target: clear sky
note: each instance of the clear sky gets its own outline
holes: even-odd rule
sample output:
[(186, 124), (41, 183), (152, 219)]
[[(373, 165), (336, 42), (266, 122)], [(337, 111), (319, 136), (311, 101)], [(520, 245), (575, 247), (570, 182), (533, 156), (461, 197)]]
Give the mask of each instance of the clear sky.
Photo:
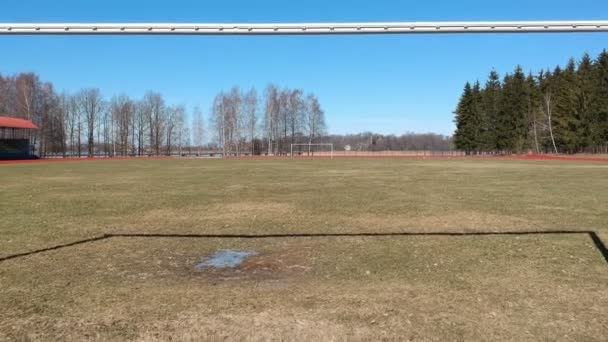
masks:
[[(261, 92), (269, 82), (316, 93), (324, 106), (330, 131), (336, 133), (367, 131), (400, 134), (408, 131), (453, 134), (452, 113), (465, 81), (484, 80), (492, 67), (502, 74), (520, 64), (528, 71), (567, 63), (569, 56), (580, 57), (585, 51), (595, 56), (608, 45), (608, 34), (597, 34), (514, 35), (366, 36), (269, 37), (96, 36), (92, 37), (24, 36), (14, 37), (0, 36), (0, 74), (34, 71), (44, 80), (52, 81), (59, 90), (75, 91), (83, 87), (99, 87), (107, 97), (123, 93), (139, 98), (148, 90), (160, 91), (170, 104), (184, 104), (190, 109), (199, 104), (206, 114), (217, 91), (237, 85), (245, 89), (254, 86)], [(309, 0), (305, 1), (253, 0), (212, 1), (206, 0), (159, 1), (149, 0), (1, 0), (0, 22), (117, 22), (268, 22), (363, 21), (577, 20), (608, 20), (608, 0), (444, 0), (408, 1), (386, 0)]]

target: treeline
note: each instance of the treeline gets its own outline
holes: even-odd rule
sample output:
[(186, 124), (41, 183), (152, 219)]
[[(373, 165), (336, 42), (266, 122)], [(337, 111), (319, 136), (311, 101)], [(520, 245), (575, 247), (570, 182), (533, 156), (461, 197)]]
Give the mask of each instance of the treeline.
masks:
[(400, 136), (379, 134), (367, 132), (357, 134), (333, 135), (326, 136), (322, 140), (326, 143), (333, 143), (336, 150), (343, 150), (349, 147), (351, 151), (363, 151), (367, 152), (382, 151), (449, 151), (453, 149), (453, 145), (451, 137), (433, 133), (406, 133)]
[(41, 156), (56, 155), (88, 156), (101, 155), (126, 155), (161, 154), (170, 153), (186, 146), (191, 146), (191, 140), (202, 145), (202, 118), (195, 113), (192, 130), (187, 120), (186, 109), (182, 106), (167, 106), (161, 94), (156, 92), (148, 92), (142, 99), (133, 99), (124, 95), (106, 99), (97, 88), (83, 89), (75, 93), (57, 93), (52, 83), (41, 81), (38, 76), (32, 73), (24, 73), (13, 76), (0, 76), (0, 114), (31, 120), (41, 128), (33, 134), (33, 142), (36, 149), (35, 153)]
[(603, 51), (595, 60), (585, 54), (580, 61), (570, 60), (565, 68), (558, 66), (553, 70), (542, 70), (536, 74), (525, 74), (520, 66), (501, 80), (497, 72), (492, 71), (483, 88), (478, 81), (473, 84), (467, 82), (455, 112), (456, 131), (454, 137), (454, 143), (457, 148), (470, 154), (489, 153), (521, 153), (525, 152), (544, 153), (608, 153), (608, 51)]
[(256, 154), (287, 154), (291, 143), (313, 143), (326, 132), (324, 112), (318, 99), (313, 93), (305, 95), (302, 90), (281, 89), (270, 84), (260, 98), (255, 88), (243, 93), (238, 87), (217, 95), (210, 111), (210, 129), (207, 133), (202, 111), (198, 106), (189, 116), (184, 106), (168, 106), (161, 93), (150, 91), (141, 99), (134, 99), (124, 95), (105, 98), (97, 88), (84, 89), (74, 93), (57, 93), (52, 83), (41, 81), (37, 75), (32, 73), (23, 73), (12, 76), (0, 76), (0, 116), (6, 115), (31, 120), (41, 128), (33, 134), (35, 153), (43, 157), (51, 155), (75, 156), (118, 155), (160, 155), (180, 153), (197, 153), (204, 149), (221, 150), (227, 155)]
[[(326, 132), (325, 114), (317, 97), (313, 93), (305, 94), (304, 90), (287, 88), (279, 89), (276, 85), (270, 84), (265, 90), (260, 100), (256, 90), (252, 89), (246, 92), (241, 91), (238, 87), (233, 87), (229, 92), (221, 92), (215, 97), (211, 112), (210, 121), (217, 143), (223, 150), (224, 155), (240, 155), (245, 151), (252, 154), (271, 154), (275, 155), (288, 154), (291, 148), (291, 144), (302, 143), (316, 143)], [(263, 122), (258, 124), (258, 105), (260, 101), (263, 113)], [(263, 134), (256, 134), (259, 126)]]
[[(281, 88), (272, 84), (268, 85), (261, 94), (255, 89), (243, 91), (237, 86), (216, 96), (209, 111), (208, 122), (204, 119), (203, 112), (198, 106), (189, 112), (184, 106), (171, 106), (166, 104), (162, 94), (152, 91), (137, 99), (124, 95), (107, 98), (96, 88), (87, 88), (73, 93), (57, 92), (52, 83), (41, 81), (37, 75), (30, 72), (9, 76), (0, 75), (0, 116), (11, 116), (31, 120), (41, 128), (32, 134), (36, 154), (42, 157), (53, 156), (126, 156), (188, 154), (197, 154), (221, 151), (226, 155), (288, 155), (293, 144), (333, 143), (335, 150), (370, 151), (396, 151), (429, 150), (444, 151), (452, 148), (451, 138), (435, 134), (421, 134), (407, 133), (401, 136), (366, 133), (342, 135), (328, 135), (324, 111), (317, 96), (299, 89)], [(310, 153), (324, 148), (298, 146), (298, 153)]]

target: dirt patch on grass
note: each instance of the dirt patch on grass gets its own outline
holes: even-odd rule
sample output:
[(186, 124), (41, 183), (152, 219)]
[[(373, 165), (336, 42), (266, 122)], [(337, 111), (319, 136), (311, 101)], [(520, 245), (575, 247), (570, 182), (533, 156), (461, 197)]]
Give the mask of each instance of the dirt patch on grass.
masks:
[(310, 262), (309, 255), (301, 251), (288, 250), (280, 252), (256, 255), (248, 259), (242, 264), (241, 269), (245, 272), (261, 273), (268, 272), (305, 272), (310, 271), (312, 267)]

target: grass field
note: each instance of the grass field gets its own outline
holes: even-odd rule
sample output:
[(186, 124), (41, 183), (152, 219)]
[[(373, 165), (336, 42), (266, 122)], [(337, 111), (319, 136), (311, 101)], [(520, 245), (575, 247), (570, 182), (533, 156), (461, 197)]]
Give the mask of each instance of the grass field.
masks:
[[(608, 331), (608, 264), (586, 231), (596, 232), (599, 238), (608, 241), (608, 164), (587, 162), (494, 160), (339, 159), (329, 160), (195, 160), (163, 159), (0, 165), (0, 260), (0, 313), (0, 340), (225, 340), (513, 340), (568, 340), (603, 341)], [(220, 249), (256, 250), (258, 254), (234, 271), (196, 271), (196, 262)], [(111, 237), (19, 257), (7, 257), (91, 238)], [(446, 234), (521, 232), (517, 235), (451, 235)], [(569, 234), (522, 234), (528, 232), (560, 232)]]

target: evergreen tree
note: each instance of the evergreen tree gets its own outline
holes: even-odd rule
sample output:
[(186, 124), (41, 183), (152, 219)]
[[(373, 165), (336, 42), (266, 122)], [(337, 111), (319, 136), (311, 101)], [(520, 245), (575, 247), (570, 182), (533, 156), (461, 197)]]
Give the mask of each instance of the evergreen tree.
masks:
[(580, 126), (580, 119), (577, 110), (578, 88), (578, 81), (576, 75), (575, 64), (574, 60), (570, 60), (565, 70), (561, 70), (558, 66), (553, 73), (555, 87), (556, 91), (554, 121), (554, 132), (558, 145), (562, 147), (563, 151), (569, 153), (574, 153), (578, 151), (580, 136), (579, 128)]
[(596, 141), (602, 152), (608, 153), (608, 51), (604, 50), (598, 58), (595, 64), (596, 73), (595, 92), (594, 92), (596, 124), (593, 130), (597, 136)]
[(496, 129), (499, 112), (501, 90), (501, 84), (498, 73), (494, 70), (492, 70), (489, 75), (484, 88), (482, 91), (482, 109), (483, 113), (482, 136), (482, 149), (486, 151), (494, 151), (497, 147)]
[(577, 100), (578, 126), (577, 132), (578, 136), (578, 144), (581, 151), (585, 151), (589, 146), (593, 145), (596, 139), (592, 128), (597, 126), (598, 122), (594, 107), (597, 102), (595, 98), (595, 90), (597, 86), (596, 68), (590, 56), (586, 53), (580, 61), (577, 72), (578, 89)]
[(486, 150), (485, 137), (486, 121), (486, 117), (483, 110), (483, 100), (481, 87), (479, 82), (477, 80), (473, 86), (472, 93), (472, 103), (470, 123), (471, 130), (473, 137), (474, 146), (474, 150), (478, 153)]
[(473, 89), (468, 81), (464, 87), (461, 97), (455, 112), (456, 116), (455, 120), (456, 126), (456, 132), (454, 135), (454, 145), (459, 149), (464, 150), (468, 155), (477, 148), (474, 133), (476, 128), (474, 125), (474, 113), (473, 115), (474, 100)]
[(503, 88), (500, 104), (500, 109), (496, 128), (497, 144), (497, 149), (504, 152), (513, 152), (518, 153), (522, 152), (526, 144), (528, 130), (527, 119), (527, 105), (526, 78), (520, 66), (518, 66), (513, 75), (506, 75), (503, 84)]
[(480, 83), (476, 82), (472, 87), (467, 81), (460, 102), (455, 112), (456, 116), (455, 120), (457, 128), (455, 135), (455, 144), (457, 148), (464, 150), (469, 154), (474, 153), (478, 153), (483, 149), (482, 128), (483, 121), (482, 102), (482, 95)]
[(585, 54), (578, 63), (572, 58), (564, 69), (557, 65), (553, 72), (541, 70), (536, 78), (531, 72), (526, 78), (520, 66), (511, 74), (506, 74), (501, 84), (497, 71), (492, 70), (483, 89), (477, 82), (473, 85), (467, 83), (455, 113), (457, 128), (455, 138), (456, 146), (469, 153), (483, 151), (499, 151), (505, 153), (520, 153), (528, 149), (537, 152), (563, 152), (567, 153), (588, 152), (608, 152), (608, 53), (605, 49), (594, 62), (589, 55)]
[(475, 143), (472, 137), (471, 120), (472, 115), (471, 115), (473, 103), (473, 93), (471, 85), (468, 81), (465, 85), (462, 96), (460, 98), (456, 111), (454, 112), (455, 116), (456, 130), (454, 136), (454, 143), (457, 149), (463, 150), (468, 154), (474, 149)]
[(543, 146), (542, 137), (543, 125), (541, 124), (542, 120), (541, 103), (541, 95), (538, 82), (530, 72), (526, 80), (527, 102), (526, 109), (527, 107), (527, 116), (526, 118), (528, 126), (528, 136), (530, 140), (526, 145), (531, 146), (536, 154), (540, 153), (542, 144)]

